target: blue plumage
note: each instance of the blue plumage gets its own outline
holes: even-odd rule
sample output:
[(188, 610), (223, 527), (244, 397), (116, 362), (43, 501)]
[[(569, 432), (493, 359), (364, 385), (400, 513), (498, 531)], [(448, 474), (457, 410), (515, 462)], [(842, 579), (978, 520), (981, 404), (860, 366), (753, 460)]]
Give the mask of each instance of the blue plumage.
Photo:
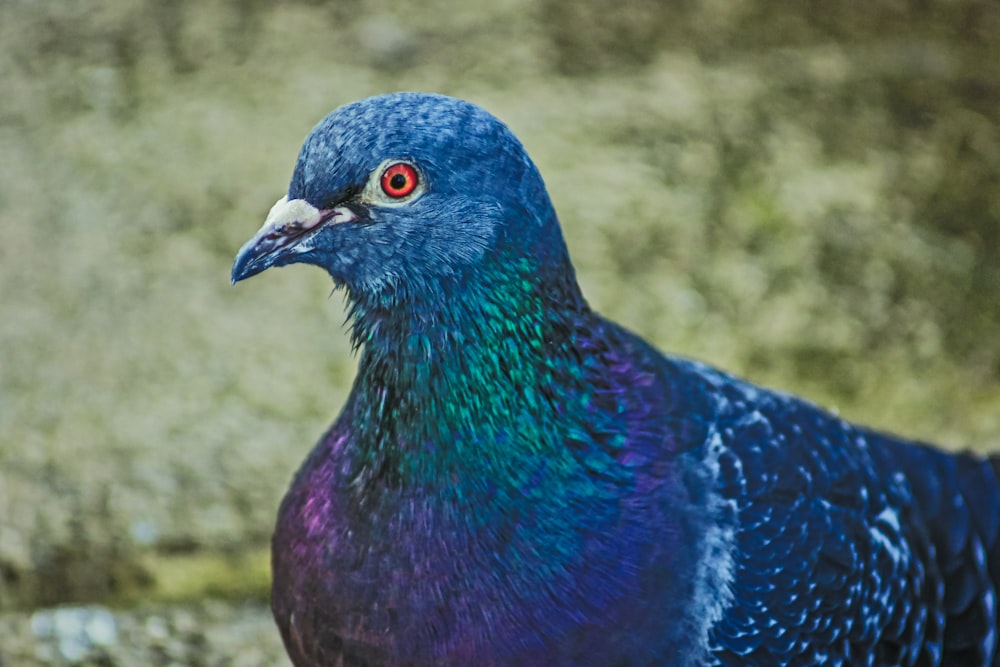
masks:
[(558, 223), (540, 176), (518, 141), (503, 124), (475, 105), (436, 95), (396, 94), (363, 100), (336, 110), (314, 129), (303, 147), (286, 197), (276, 203), (262, 229), (241, 250), (233, 266), (234, 283), (273, 266), (302, 262), (322, 266), (350, 297), (353, 341), (361, 349), (358, 376), (344, 409), (299, 471), (281, 507), (273, 543), (273, 610), (292, 660), (299, 667), (330, 665), (637, 667), (671, 665), (962, 665), (998, 667), (996, 595), (1000, 572), (1000, 461), (944, 452), (854, 426), (802, 400), (757, 387), (699, 363), (664, 356), (637, 337), (591, 311), (578, 288)]

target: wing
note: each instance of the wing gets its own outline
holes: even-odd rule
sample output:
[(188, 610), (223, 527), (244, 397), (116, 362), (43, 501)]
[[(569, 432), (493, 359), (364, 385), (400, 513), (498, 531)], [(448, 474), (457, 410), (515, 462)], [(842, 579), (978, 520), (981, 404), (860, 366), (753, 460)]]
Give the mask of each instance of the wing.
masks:
[(987, 459), (967, 453), (951, 454), (926, 445), (906, 443), (878, 434), (869, 434), (870, 449), (883, 474), (903, 475), (921, 522), (925, 527), (935, 548), (934, 558), (944, 584), (943, 610), (945, 615), (945, 626), (942, 641), (942, 665), (989, 665), (1000, 667), (1000, 657), (996, 650), (999, 619), (996, 612), (996, 593), (1000, 580), (1000, 458)]
[(706, 371), (712, 376), (726, 406), (716, 427), (722, 444), (720, 493), (736, 502), (739, 515), (731, 605), (710, 636), (717, 659), (725, 665), (935, 665), (940, 660), (944, 621), (942, 577), (935, 562), (930, 539), (902, 474), (889, 474), (873, 460), (868, 434), (805, 402), (787, 396), (758, 389), (719, 373)]

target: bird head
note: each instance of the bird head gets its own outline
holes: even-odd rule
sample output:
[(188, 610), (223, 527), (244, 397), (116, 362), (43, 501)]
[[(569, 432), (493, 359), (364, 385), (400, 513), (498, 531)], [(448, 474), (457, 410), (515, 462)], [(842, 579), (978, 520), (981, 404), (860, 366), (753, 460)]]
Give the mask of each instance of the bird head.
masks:
[(565, 257), (565, 245), (540, 175), (517, 139), (501, 121), (471, 103), (435, 94), (399, 93), (369, 98), (337, 108), (314, 128), (302, 147), (287, 194), (274, 205), (260, 230), (239, 251), (232, 268), (232, 282), (238, 282), (272, 267), (304, 262), (322, 267), (355, 299), (386, 295), (414, 297), (441, 289), (442, 283), (468, 281), (486, 261), (499, 266), (513, 258), (526, 258), (543, 267), (557, 254)]

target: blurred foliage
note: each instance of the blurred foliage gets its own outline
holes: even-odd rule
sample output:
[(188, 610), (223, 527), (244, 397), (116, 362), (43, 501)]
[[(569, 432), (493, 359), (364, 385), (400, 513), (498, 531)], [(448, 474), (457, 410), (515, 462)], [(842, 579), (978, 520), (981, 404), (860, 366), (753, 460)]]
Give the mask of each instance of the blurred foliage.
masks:
[[(706, 63), (741, 63), (764, 81), (737, 128), (729, 128), (720, 108), (715, 131), (716, 185), (707, 195), (709, 232), (703, 251), (710, 255), (723, 254), (747, 219), (746, 196), (756, 200), (776, 184), (768, 181), (768, 166), (785, 147), (772, 141), (777, 128), (790, 121), (809, 131), (820, 144), (819, 158), (831, 165), (880, 159), (881, 193), (890, 216), (913, 225), (896, 238), (850, 211), (831, 206), (809, 223), (817, 243), (811, 255), (799, 259), (812, 263), (825, 291), (864, 323), (852, 347), (876, 352), (881, 348), (915, 344), (921, 324), (915, 316), (932, 318), (939, 330), (941, 349), (990, 383), (1000, 376), (1000, 162), (1000, 7), (989, 0), (954, 2), (883, 0), (860, 5), (853, 2), (658, 2), (647, 0), (569, 2), (546, 0), (543, 11), (560, 72), (583, 77), (601, 70), (628, 71), (655, 60), (659, 52), (689, 50)], [(630, 141), (668, 175), (676, 171), (670, 146), (685, 141), (676, 127), (628, 124), (613, 140)], [(807, 377), (826, 364), (823, 346), (806, 340), (790, 372)], [(764, 235), (789, 224), (773, 206), (751, 225), (757, 243), (766, 243)], [(776, 363), (790, 351), (783, 345), (771, 355), (764, 349), (753, 350), (751, 366)], [(856, 377), (836, 389), (853, 395)], [(620, 268), (637, 265), (626, 248)], [(716, 290), (701, 290), (708, 299), (726, 296)], [(648, 252), (664, 244), (643, 244)]]
[[(328, 302), (329, 282), (318, 270), (276, 271), (233, 290), (226, 281), (231, 257), (282, 193), (302, 137), (330, 108), (359, 97), (395, 89), (435, 90), (472, 99), (508, 121), (545, 174), (586, 293), (595, 307), (669, 349), (807, 396), (865, 422), (956, 446), (997, 447), (1000, 424), (1000, 19), (1000, 5), (980, 0), (778, 2), (610, 0), (466, 3), (437, 0), (403, 8), (392, 2), (87, 0), (71, 3), (0, 2), (0, 289), (0, 607), (87, 600), (262, 594), (261, 562), (277, 503), (288, 478), (347, 395), (353, 368), (339, 296)], [(222, 573), (248, 571), (247, 583)]]

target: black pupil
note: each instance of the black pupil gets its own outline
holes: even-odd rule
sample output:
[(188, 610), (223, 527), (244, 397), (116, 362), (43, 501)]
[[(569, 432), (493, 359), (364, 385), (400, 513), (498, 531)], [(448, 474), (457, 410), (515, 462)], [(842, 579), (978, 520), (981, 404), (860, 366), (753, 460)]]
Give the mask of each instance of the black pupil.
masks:
[(407, 184), (408, 180), (405, 175), (401, 173), (397, 173), (391, 177), (390, 182), (390, 187), (394, 190), (402, 190)]

